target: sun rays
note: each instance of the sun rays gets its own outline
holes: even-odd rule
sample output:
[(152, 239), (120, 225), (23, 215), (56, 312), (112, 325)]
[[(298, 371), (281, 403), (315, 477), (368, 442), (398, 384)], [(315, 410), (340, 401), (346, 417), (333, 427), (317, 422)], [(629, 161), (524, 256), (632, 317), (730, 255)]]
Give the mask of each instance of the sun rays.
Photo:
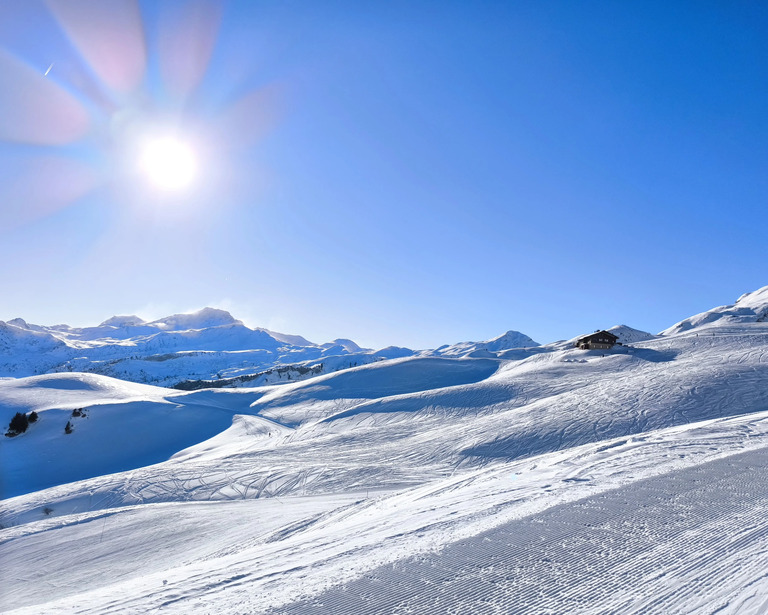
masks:
[[(7, 203), (1, 213), (8, 228), (50, 215), (82, 198), (87, 191), (97, 190), (124, 203), (132, 201), (148, 207), (152, 198), (181, 200), (199, 198), (206, 181), (214, 191), (215, 162), (230, 169), (236, 153), (261, 139), (265, 118), (271, 118), (270, 97), (236, 83), (227, 84), (225, 89), (239, 94), (235, 99), (207, 91), (203, 83), (221, 36), (222, 3), (210, 0), (191, 0), (172, 4), (140, 6), (138, 0), (123, 0), (95, 5), (89, 0), (46, 0), (43, 15), (56, 35), (40, 66), (40, 58), (0, 47), (0, 78), (7, 87), (0, 89), (0, 144), (6, 155), (24, 158), (25, 172), (0, 185), (0, 201)], [(90, 169), (87, 182), (69, 178), (67, 173), (50, 172), (73, 167)], [(45, 202), (48, 194), (56, 195), (51, 204)], [(46, 190), (39, 189), (39, 181), (45, 182)]]

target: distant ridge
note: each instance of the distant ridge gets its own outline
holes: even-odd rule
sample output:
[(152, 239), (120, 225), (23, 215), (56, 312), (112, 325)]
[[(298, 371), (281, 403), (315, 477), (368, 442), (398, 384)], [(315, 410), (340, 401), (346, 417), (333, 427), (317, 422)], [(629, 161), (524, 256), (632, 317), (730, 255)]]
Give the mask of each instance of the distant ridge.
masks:
[[(315, 343), (299, 335), (281, 333), (262, 328), (250, 328), (226, 310), (207, 307), (191, 313), (175, 314), (148, 322), (135, 315), (119, 315), (108, 318), (97, 326), (80, 328), (62, 324), (51, 326), (34, 325), (19, 317), (0, 324), (0, 377), (22, 377), (61, 372), (82, 372), (99, 374), (134, 382), (170, 387), (191, 382), (203, 387), (208, 381), (213, 386), (259, 386), (299, 380), (308, 377), (376, 362), (413, 356), (428, 356), (518, 360), (554, 347), (567, 347), (572, 340), (551, 343), (545, 347), (519, 331), (511, 330), (485, 341), (466, 341), (420, 351), (392, 346), (376, 350), (361, 347), (350, 339), (340, 338), (324, 343)], [(737, 298), (734, 304), (714, 308), (683, 320), (657, 335), (664, 336), (685, 332), (706, 331), (709, 327), (768, 321), (768, 290), (767, 286)], [(607, 328), (625, 345), (649, 341), (658, 336), (624, 325)]]
[(191, 313), (175, 314), (149, 321), (135, 315), (115, 315), (92, 327), (74, 327), (64, 324), (52, 326), (33, 325), (20, 318), (4, 323), (0, 320), (0, 377), (22, 377), (61, 372), (82, 372), (100, 374), (133, 382), (170, 387), (187, 387), (258, 386), (300, 380), (311, 376), (385, 360), (409, 357), (417, 354), (429, 356), (494, 356), (498, 352), (517, 347), (533, 347), (539, 345), (521, 332), (510, 331), (485, 342), (467, 342), (416, 353), (413, 349), (391, 346), (377, 350), (362, 347), (349, 338), (338, 338), (326, 343), (315, 343), (299, 335), (279, 333), (265, 328), (250, 328), (226, 310), (207, 307)]

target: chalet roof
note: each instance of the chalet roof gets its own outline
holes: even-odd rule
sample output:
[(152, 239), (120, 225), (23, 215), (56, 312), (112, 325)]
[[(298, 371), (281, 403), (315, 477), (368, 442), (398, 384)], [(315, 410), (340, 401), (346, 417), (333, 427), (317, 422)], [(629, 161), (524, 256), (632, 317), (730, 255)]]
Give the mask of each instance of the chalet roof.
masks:
[(600, 330), (590, 334), (582, 336), (578, 338), (577, 343), (581, 343), (582, 341), (586, 341), (590, 340), (594, 337), (601, 336), (607, 336), (615, 341), (616, 341), (620, 338), (614, 334), (604, 330)]

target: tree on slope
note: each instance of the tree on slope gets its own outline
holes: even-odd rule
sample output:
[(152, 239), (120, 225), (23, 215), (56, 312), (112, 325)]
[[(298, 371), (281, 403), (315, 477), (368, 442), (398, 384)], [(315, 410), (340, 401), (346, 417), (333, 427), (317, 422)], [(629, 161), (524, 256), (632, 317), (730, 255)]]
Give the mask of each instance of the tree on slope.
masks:
[(9, 429), (5, 436), (13, 436), (17, 435), (26, 431), (28, 427), (29, 421), (25, 413), (17, 412), (11, 420), (9, 424)]

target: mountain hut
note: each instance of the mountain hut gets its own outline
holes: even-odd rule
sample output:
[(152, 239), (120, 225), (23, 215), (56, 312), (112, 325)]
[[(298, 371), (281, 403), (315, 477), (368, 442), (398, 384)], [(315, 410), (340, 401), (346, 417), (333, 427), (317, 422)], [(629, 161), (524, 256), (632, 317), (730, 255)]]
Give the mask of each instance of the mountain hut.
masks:
[(618, 337), (610, 332), (602, 330), (579, 338), (575, 343), (575, 347), (585, 350), (594, 349), (608, 349), (614, 346), (618, 341)]

